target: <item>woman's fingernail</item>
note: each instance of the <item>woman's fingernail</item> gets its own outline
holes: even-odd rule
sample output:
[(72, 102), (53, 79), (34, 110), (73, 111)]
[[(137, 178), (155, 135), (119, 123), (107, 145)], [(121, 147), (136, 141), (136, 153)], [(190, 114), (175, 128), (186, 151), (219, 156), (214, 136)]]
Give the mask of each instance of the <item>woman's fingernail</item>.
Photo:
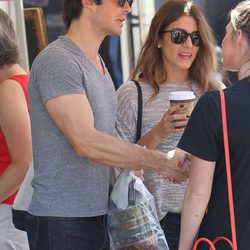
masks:
[(182, 162), (180, 161), (178, 161), (178, 167), (181, 168), (182, 166)]

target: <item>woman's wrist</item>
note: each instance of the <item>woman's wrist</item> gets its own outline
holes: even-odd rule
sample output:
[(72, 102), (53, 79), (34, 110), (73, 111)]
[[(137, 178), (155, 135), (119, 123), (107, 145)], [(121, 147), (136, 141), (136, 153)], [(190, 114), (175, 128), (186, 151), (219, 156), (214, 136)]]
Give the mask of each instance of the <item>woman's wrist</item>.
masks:
[(156, 139), (160, 141), (168, 136), (169, 136), (170, 133), (167, 133), (164, 129), (164, 127), (163, 129), (160, 123), (156, 126), (155, 125), (154, 131), (154, 135)]

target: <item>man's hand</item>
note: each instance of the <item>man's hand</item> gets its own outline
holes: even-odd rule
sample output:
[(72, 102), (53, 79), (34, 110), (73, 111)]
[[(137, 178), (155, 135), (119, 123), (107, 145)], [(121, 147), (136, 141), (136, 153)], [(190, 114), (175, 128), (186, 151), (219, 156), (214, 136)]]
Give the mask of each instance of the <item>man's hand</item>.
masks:
[(167, 165), (167, 169), (163, 172), (166, 172), (163, 174), (164, 176), (165, 177), (171, 181), (178, 183), (185, 181), (186, 181), (189, 175), (190, 165), (191, 165), (190, 158), (190, 157), (187, 152), (184, 151), (179, 149), (177, 149), (175, 150), (169, 151), (167, 154), (168, 163)]

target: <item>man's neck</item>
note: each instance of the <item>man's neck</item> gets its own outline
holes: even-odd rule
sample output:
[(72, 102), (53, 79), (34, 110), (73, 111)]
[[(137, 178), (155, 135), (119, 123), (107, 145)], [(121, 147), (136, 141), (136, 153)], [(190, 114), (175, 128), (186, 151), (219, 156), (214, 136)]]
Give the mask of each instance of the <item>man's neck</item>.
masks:
[(78, 19), (73, 21), (68, 31), (65, 36), (77, 45), (83, 52), (102, 74), (104, 74), (104, 69), (100, 58), (98, 53), (100, 45), (104, 39), (105, 35), (103, 34), (98, 33), (98, 32), (97, 28), (94, 29), (92, 24), (87, 19), (84, 23), (84, 21), (80, 19)]
[(98, 31), (95, 29), (93, 27), (88, 20), (84, 22), (83, 21), (83, 20), (78, 19), (73, 21), (68, 31), (65, 36), (74, 42), (90, 59), (91, 60), (95, 61), (97, 58), (100, 45), (102, 42), (105, 36), (104, 34), (98, 34)]

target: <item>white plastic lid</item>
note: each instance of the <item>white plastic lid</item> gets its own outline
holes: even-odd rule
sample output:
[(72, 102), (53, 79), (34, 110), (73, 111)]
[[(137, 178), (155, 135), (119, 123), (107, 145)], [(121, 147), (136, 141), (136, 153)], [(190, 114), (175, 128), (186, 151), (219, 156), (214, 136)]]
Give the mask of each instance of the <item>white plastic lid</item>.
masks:
[(178, 91), (174, 92), (170, 92), (170, 100), (175, 101), (191, 100), (194, 100), (195, 99), (195, 95), (194, 95), (193, 91)]

